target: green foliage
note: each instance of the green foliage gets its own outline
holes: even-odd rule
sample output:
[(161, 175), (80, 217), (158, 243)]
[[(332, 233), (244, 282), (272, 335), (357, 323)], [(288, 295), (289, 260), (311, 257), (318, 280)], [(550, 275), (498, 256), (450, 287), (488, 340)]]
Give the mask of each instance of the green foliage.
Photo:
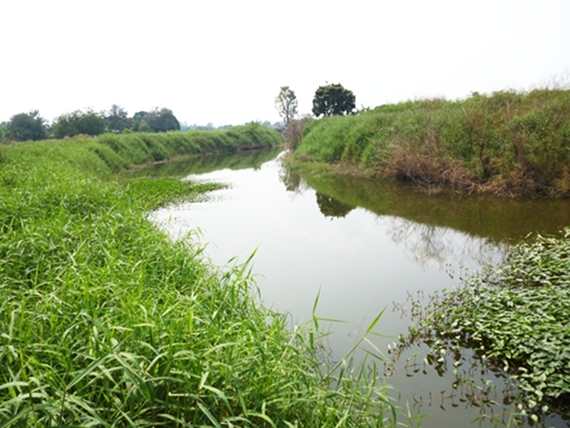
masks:
[(316, 161), (358, 163), (364, 168), (375, 168), (378, 175), (415, 182), (431, 190), (441, 188), (464, 193), (483, 192), (511, 196), (570, 196), (570, 145), (570, 90), (537, 89), (527, 93), (499, 92), (489, 95), (479, 95), (460, 101), (448, 101), (441, 99), (421, 100), (382, 106), (359, 114), (350, 119), (342, 117), (323, 118), (307, 128), (296, 154), (310, 156)]
[[(186, 132), (174, 131), (163, 133), (142, 133), (104, 134), (95, 138), (76, 139), (56, 147), (65, 147), (63, 157), (72, 159), (76, 156), (80, 159), (84, 159), (83, 168), (90, 170), (95, 164), (98, 171), (106, 174), (110, 172), (117, 172), (137, 165), (162, 161), (180, 156), (227, 152), (275, 146), (282, 142), (282, 136), (276, 131), (257, 124), (250, 124), (226, 129), (222, 131), (192, 131)], [(80, 145), (85, 146), (88, 152), (95, 154), (99, 161), (95, 162), (89, 158), (85, 158), (86, 153)]]
[(27, 113), (22, 113), (14, 115), (7, 124), (7, 130), (9, 133), (4, 134), (17, 141), (40, 140), (45, 139), (47, 135), (47, 128), (45, 120), (40, 116), (38, 111), (36, 110)]
[(13, 140), (13, 137), (7, 122), (1, 122), (0, 125), (0, 143), (6, 143), (9, 141)]
[(107, 123), (107, 127), (109, 131), (116, 132), (122, 132), (126, 129), (132, 128), (132, 119), (128, 117), (128, 113), (121, 107), (117, 105), (113, 104), (108, 112), (104, 112), (104, 117)]
[[(365, 366), (353, 369), (343, 359), (334, 366), (325, 360), (320, 340), (324, 335), (311, 325), (290, 330), (288, 317), (260, 306), (246, 265), (220, 269), (211, 265), (189, 236), (174, 242), (144, 218), (149, 209), (203, 190), (193, 184), (170, 179), (132, 179), (123, 184), (110, 179), (109, 172), (130, 162), (129, 154), (144, 162), (153, 152), (190, 147), (186, 144), (204, 133), (182, 140), (180, 133), (132, 134), (0, 147), (0, 231), (0, 386), (0, 420), (3, 426), (139, 426), (144, 427), (167, 426), (302, 426), (329, 427), (396, 426), (396, 413), (376, 372), (366, 373)], [(250, 124), (223, 134), (225, 141), (211, 144), (233, 144), (239, 135), (250, 137), (250, 142), (279, 137), (275, 131)], [(379, 317), (367, 329), (370, 334)]]
[(357, 120), (357, 116), (334, 117), (336, 118), (327, 117), (309, 124), (305, 129), (301, 143), (296, 153), (307, 155), (324, 162), (335, 162), (340, 161), (348, 141), (350, 132)]
[(297, 99), (293, 90), (291, 90), (288, 86), (280, 87), (280, 91), (278, 95), (275, 99), (275, 105), (277, 110), (279, 114), (283, 119), (286, 126), (290, 123), (293, 118), (297, 115), (297, 108), (298, 104)]
[(76, 111), (71, 113), (62, 115), (56, 119), (52, 126), (51, 132), (55, 138), (59, 138), (70, 137), (81, 134), (85, 135), (94, 136), (104, 133), (106, 129), (107, 123), (103, 117), (92, 111), (83, 112), (79, 111)]
[(450, 340), (458, 347), (474, 347), (483, 358), (507, 370), (526, 394), (526, 402), (532, 409), (543, 401), (570, 396), (570, 330), (567, 323), (570, 318), (570, 229), (566, 229), (560, 237), (537, 236), (532, 242), (517, 244), (512, 249), (503, 267), (489, 270), (465, 280), (463, 286), (444, 294), (442, 299), (428, 306), (426, 315), (413, 335), (421, 334), (425, 337)]
[(148, 112), (141, 111), (136, 113), (133, 117), (133, 130), (140, 132), (164, 132), (176, 130), (180, 130), (180, 124), (171, 110), (165, 108), (159, 109), (156, 108)]
[(320, 86), (315, 93), (313, 100), (313, 107), (312, 112), (317, 117), (322, 116), (345, 115), (353, 112), (355, 108), (355, 97), (352, 91), (346, 89), (340, 84), (329, 84), (324, 86)]

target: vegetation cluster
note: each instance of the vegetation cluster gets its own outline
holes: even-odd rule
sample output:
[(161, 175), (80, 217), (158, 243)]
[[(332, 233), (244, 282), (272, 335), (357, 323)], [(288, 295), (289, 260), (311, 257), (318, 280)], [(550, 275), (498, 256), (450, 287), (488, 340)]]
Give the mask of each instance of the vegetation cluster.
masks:
[(144, 111), (137, 112), (133, 117), (129, 117), (127, 112), (121, 106), (113, 105), (109, 111), (95, 112), (91, 110), (83, 111), (78, 110), (70, 113), (60, 115), (51, 125), (39, 115), (39, 111), (35, 110), (28, 113), (20, 113), (11, 117), (9, 121), (0, 124), (0, 142), (17, 141), (36, 141), (48, 138), (54, 138), (58, 139), (80, 135), (96, 136), (104, 133), (139, 132), (164, 132), (176, 130), (180, 130), (180, 124), (171, 110), (164, 108), (155, 108), (148, 112)]
[(431, 348), (431, 356), (437, 360), (447, 353), (452, 355), (465, 347), (475, 349), (481, 359), (507, 372), (522, 391), (527, 410), (535, 413), (543, 413), (550, 407), (568, 409), (568, 398), (570, 394), (570, 330), (568, 322), (570, 318), (570, 229), (566, 228), (559, 236), (549, 237), (538, 235), (533, 239), (516, 245), (511, 249), (505, 263), (497, 268), (490, 268), (481, 273), (463, 280), (462, 286), (447, 292), (430, 303), (421, 315), (417, 325), (410, 328), (409, 338), (401, 338), (401, 346), (420, 340), (428, 342)]
[(345, 88), (340, 84), (327, 84), (318, 88), (314, 95), (312, 112), (316, 117), (323, 116), (329, 116), (350, 114), (354, 112), (355, 108), (355, 96), (352, 91)]
[(275, 146), (282, 143), (282, 136), (274, 130), (255, 123), (246, 125), (238, 126), (218, 131), (190, 131), (186, 132), (174, 131), (163, 133), (132, 133), (112, 134), (108, 133), (95, 137), (80, 136), (67, 140), (48, 140), (37, 143), (48, 147), (55, 144), (68, 150), (72, 153), (76, 153), (77, 147), (81, 147), (74, 160), (87, 169), (95, 169), (103, 175), (109, 170), (115, 172), (145, 164), (164, 161), (183, 156), (209, 154), (236, 151)]
[(281, 141), (277, 132), (255, 125), (221, 133), (128, 134), (0, 146), (0, 416), (2, 427), (31, 426), (149, 426), (228, 426), (287, 427), (394, 426), (396, 410), (387, 402), (385, 386), (366, 374), (364, 366), (354, 372), (339, 363), (333, 367), (326, 360), (316, 317), (313, 324), (291, 330), (286, 316), (260, 307), (247, 265), (214, 268), (189, 236), (174, 242), (144, 218), (148, 210), (211, 188), (212, 184), (198, 185), (171, 177), (119, 178), (114, 174), (140, 163), (188, 153), (198, 153), (268, 141)]
[(460, 193), (489, 193), (507, 196), (570, 196), (570, 90), (558, 89), (538, 89), (527, 92), (497, 92), (490, 95), (475, 94), (466, 100), (450, 101), (442, 99), (417, 100), (379, 107), (353, 115), (327, 117), (310, 122), (304, 130), (301, 143), (295, 151), (296, 159), (357, 166), (357, 174), (394, 178), (419, 184), (430, 191), (448, 190)]

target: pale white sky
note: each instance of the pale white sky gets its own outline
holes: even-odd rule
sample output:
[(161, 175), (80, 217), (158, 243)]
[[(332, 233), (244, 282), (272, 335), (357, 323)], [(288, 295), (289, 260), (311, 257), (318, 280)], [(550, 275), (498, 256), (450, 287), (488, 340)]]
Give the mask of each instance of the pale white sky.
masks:
[(135, 1), (125, 0), (0, 0), (0, 123), (19, 113), (36, 109), (50, 122), (61, 114), (80, 109), (108, 110), (113, 103), (124, 107), (130, 114), (155, 107), (171, 108), (179, 120), (192, 124), (239, 124), (256, 120), (279, 121), (273, 102), (281, 86), (290, 86), (297, 95), (300, 113), (310, 113), (314, 92), (322, 83), (340, 83), (355, 93), (357, 106), (373, 106), (417, 98), (440, 96), (450, 99), (467, 97), (472, 91), (487, 92), (504, 89), (526, 89), (551, 83), (553, 79), (568, 83), (570, 78), (570, 0), (353, 0), (349, 1), (293, 0), (186, 0)]

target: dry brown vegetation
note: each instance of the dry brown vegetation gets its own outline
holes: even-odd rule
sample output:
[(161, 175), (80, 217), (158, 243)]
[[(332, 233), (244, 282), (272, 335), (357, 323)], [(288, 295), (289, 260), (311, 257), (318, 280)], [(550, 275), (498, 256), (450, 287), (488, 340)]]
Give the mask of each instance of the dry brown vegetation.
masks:
[(463, 193), (488, 193), (512, 197), (570, 197), (570, 90), (558, 89), (538, 89), (528, 92), (498, 92), (491, 95), (476, 95), (462, 101), (448, 101), (441, 99), (411, 101), (393, 105), (384, 105), (358, 115), (327, 118), (309, 123), (303, 133), (302, 141), (295, 154), (321, 162), (346, 164), (357, 163), (362, 171), (374, 170), (377, 175), (416, 183), (430, 191), (442, 190)]

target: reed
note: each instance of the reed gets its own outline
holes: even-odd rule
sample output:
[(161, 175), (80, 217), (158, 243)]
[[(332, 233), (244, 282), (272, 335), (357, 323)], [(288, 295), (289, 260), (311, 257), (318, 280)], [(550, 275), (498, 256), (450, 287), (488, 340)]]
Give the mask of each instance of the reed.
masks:
[[(185, 150), (181, 141), (178, 150), (169, 150), (181, 135), (165, 136), (163, 142), (145, 141), (144, 136), (128, 135), (0, 147), (0, 382), (0, 427), (32, 426), (37, 427), (70, 426), (114, 427), (118, 426), (241, 427), (330, 427), (395, 426), (397, 410), (387, 397), (387, 386), (365, 367), (328, 363), (315, 316), (314, 323), (292, 329), (286, 316), (260, 306), (247, 264), (220, 268), (212, 265), (190, 236), (174, 242), (144, 218), (148, 210), (182, 197), (189, 198), (205, 189), (169, 178), (116, 180), (112, 173), (139, 163)], [(372, 333), (378, 319), (367, 330)]]

